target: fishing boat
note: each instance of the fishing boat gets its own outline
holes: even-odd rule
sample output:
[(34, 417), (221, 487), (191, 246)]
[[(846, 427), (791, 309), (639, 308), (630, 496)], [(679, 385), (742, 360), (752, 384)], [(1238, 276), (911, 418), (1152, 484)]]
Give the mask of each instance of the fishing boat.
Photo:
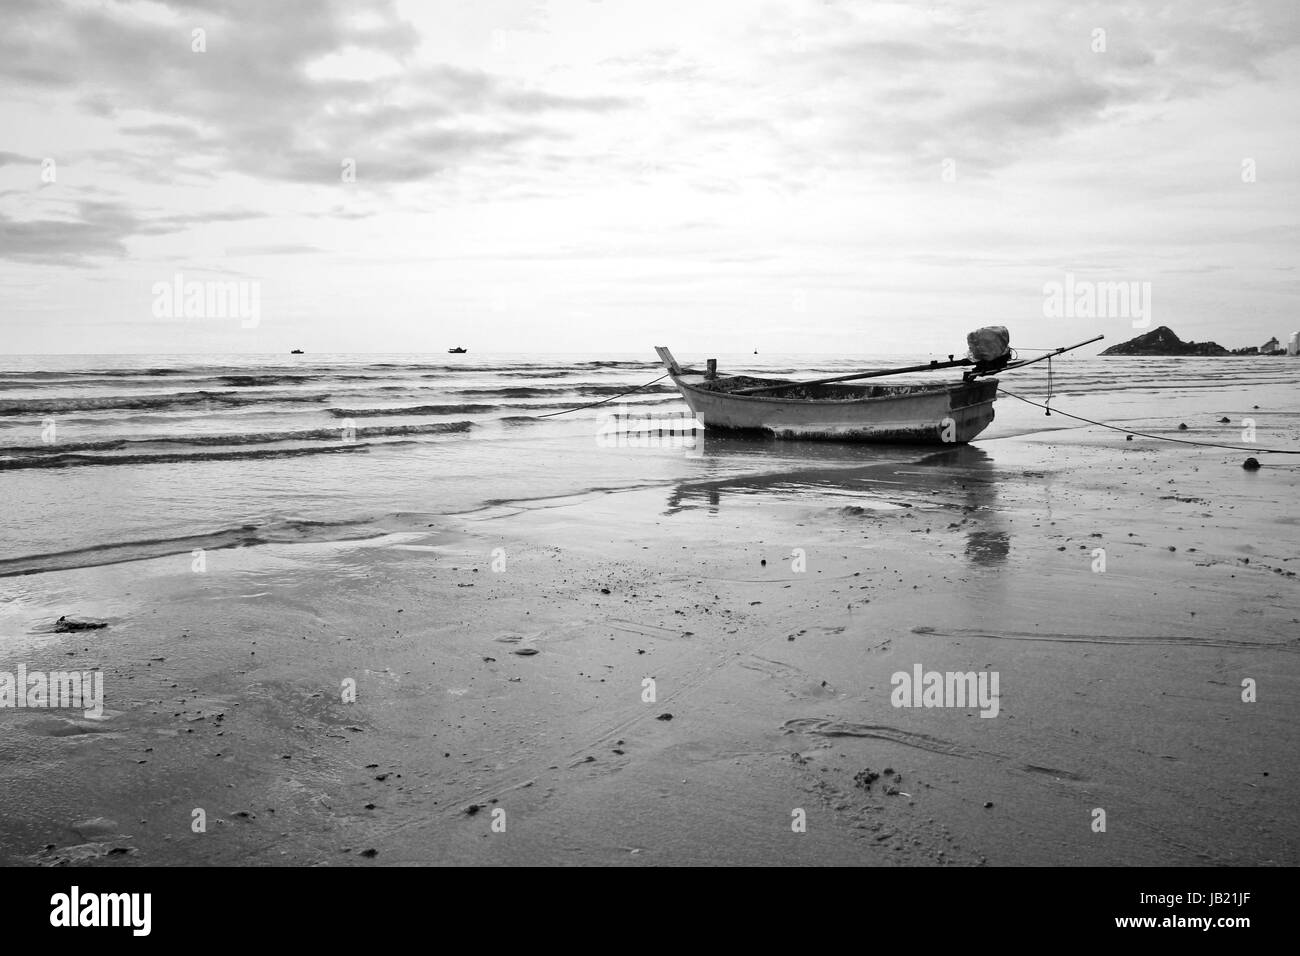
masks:
[(449, 354), (465, 354), (468, 350), (462, 347), (455, 347), (447, 350)]
[[(999, 381), (989, 375), (1045, 360), (1086, 343), (1065, 347), (1033, 359), (1013, 360), (1005, 328), (971, 333), (972, 353), (966, 358), (893, 369), (879, 369), (808, 381), (717, 374), (716, 360), (710, 359), (704, 372), (680, 366), (666, 346), (655, 349), (691, 411), (706, 429), (772, 433), (780, 438), (915, 444), (960, 444), (970, 442), (992, 422)], [(884, 385), (852, 385), (845, 382), (909, 373), (927, 372), (965, 367), (961, 380), (954, 382)], [(1001, 350), (984, 348), (980, 334), (991, 331), (1000, 332)]]

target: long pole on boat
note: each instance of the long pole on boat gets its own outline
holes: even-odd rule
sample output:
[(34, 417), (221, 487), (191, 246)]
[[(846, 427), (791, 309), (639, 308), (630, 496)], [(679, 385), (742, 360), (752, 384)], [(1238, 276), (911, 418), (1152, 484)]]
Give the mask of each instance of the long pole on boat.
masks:
[(1105, 335), (1098, 335), (1093, 338), (1073, 345), (1052, 350), (1041, 356), (1026, 360), (1008, 364), (1000, 369), (983, 372), (977, 372), (972, 374), (992, 374), (996, 371), (1003, 371), (1020, 368), (1025, 366), (1049, 359), (1064, 352), (1072, 350), (1104, 339)]
[[(893, 369), (879, 370), (801, 382), (789, 382), (778, 385), (759, 386), (735, 390), (727, 393), (733, 395), (754, 394), (800, 386), (814, 386), (849, 381), (950, 368), (977, 365), (975, 361), (968, 358), (943, 362), (933, 361), (927, 364)], [(1032, 364), (1103, 339), (1105, 335), (1099, 335), (1089, 340), (1065, 347), (1061, 347), (1035, 358), (969, 374), (991, 374)]]
[(878, 377), (972, 365), (976, 364), (970, 358), (945, 362), (933, 361), (927, 364), (894, 369), (879, 370), (868, 372), (801, 382), (788, 382), (781, 385), (773, 385), (753, 387), (731, 391), (727, 393), (733, 395), (749, 394), (798, 386), (810, 386), (828, 384), (874, 377)]

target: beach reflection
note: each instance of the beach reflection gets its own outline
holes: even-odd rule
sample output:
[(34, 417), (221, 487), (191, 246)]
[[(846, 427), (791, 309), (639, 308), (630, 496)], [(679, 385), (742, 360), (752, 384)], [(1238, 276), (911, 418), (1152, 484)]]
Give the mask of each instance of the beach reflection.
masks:
[(822, 505), (852, 510), (848, 514), (900, 512), (915, 507), (917, 514), (942, 509), (935, 519), (965, 527), (965, 559), (974, 566), (994, 567), (1007, 561), (1012, 541), (998, 510), (998, 477), (993, 456), (974, 444), (935, 449), (926, 446), (878, 445), (826, 442), (803, 442), (705, 433), (701, 439), (701, 476), (675, 483), (667, 497), (665, 515), (698, 508), (716, 516), (728, 500), (740, 505), (764, 498), (793, 504)]

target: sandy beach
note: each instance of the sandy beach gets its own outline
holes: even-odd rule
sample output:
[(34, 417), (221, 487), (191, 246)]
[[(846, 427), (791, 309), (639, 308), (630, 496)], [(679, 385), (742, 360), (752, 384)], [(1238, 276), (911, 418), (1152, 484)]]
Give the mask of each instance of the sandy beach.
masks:
[[(1294, 466), (1274, 455), (1255, 473), (1241, 468), (1244, 453), (1136, 439), (1058, 419), (1054, 431), (994, 438), (968, 447), (874, 451), (808, 443), (802, 466), (737, 478), (722, 467), (746, 442), (705, 437), (697, 476), (571, 496), (512, 499), (454, 515), (407, 513), (367, 539), (211, 549), (199, 574), (189, 553), (4, 579), (10, 649), (33, 669), (103, 669), (106, 707), (101, 718), (17, 709), (0, 714), (5, 800), (0, 846), (4, 864), (295, 864), (1286, 865), (1300, 863), (1295, 744), (1300, 656)], [(894, 707), (892, 675), (922, 670), (998, 674), (998, 714), (986, 720), (977, 707)], [(1271, 406), (1270, 445), (1300, 447), (1294, 397)], [(56, 634), (51, 623), (63, 614), (108, 622), (102, 630)], [(1201, 439), (1222, 441), (1233, 432), (1198, 427)], [(1256, 682), (1256, 702), (1243, 702), (1245, 679)], [(1176, 436), (1174, 418), (1147, 424)]]
[(711, 2), (321, 0), (312, 4), (6, 0), (0, 79), (0, 867), (15, 867), (11, 930), (129, 935), (162, 939), (341, 941), (425, 929), (436, 897), (385, 867), (628, 867), (827, 867), (865, 869), (869, 938), (953, 947), (1170, 929), (1202, 934), (1285, 926), (1277, 880), (1300, 863), (1300, 133), (1300, 2), (1213, 3)]

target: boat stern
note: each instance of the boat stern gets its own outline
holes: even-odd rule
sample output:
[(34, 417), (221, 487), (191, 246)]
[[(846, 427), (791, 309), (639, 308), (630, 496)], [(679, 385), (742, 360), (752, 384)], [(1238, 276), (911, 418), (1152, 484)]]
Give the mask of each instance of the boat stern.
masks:
[(939, 440), (945, 443), (949, 442), (963, 444), (972, 440), (984, 430), (995, 419), (994, 405), (999, 383), (994, 377), (968, 380), (949, 392), (949, 419), (941, 423)]

